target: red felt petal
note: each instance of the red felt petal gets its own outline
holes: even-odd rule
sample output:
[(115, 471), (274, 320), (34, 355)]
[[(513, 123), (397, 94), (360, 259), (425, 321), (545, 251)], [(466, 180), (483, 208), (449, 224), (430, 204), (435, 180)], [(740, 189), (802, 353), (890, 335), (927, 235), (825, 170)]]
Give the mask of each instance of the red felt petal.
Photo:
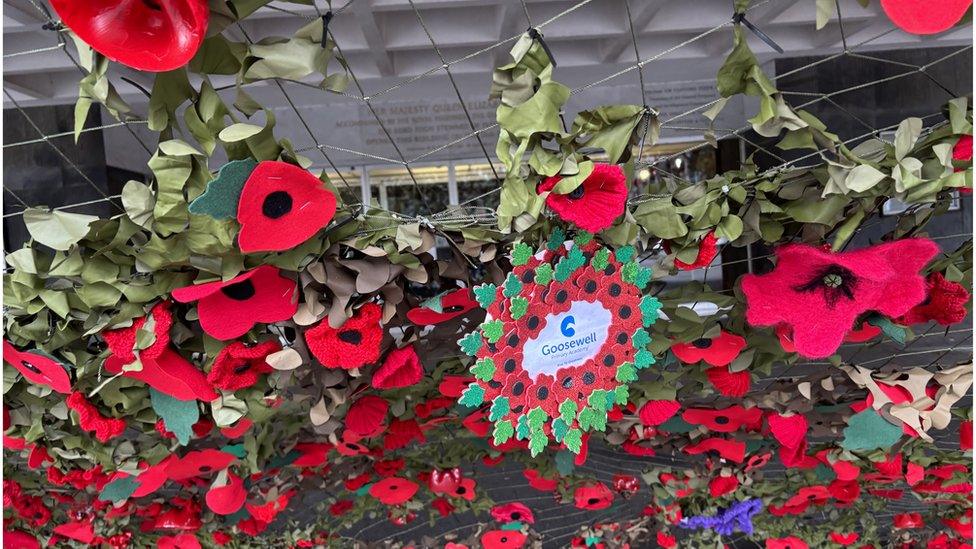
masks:
[(771, 433), (781, 445), (790, 448), (798, 448), (805, 440), (808, 424), (806, 419), (803, 415), (797, 414), (788, 416), (772, 413), (767, 418)]
[(223, 390), (232, 391), (252, 386), (257, 383), (263, 374), (271, 373), (275, 370), (266, 362), (266, 357), (270, 354), (281, 350), (281, 346), (277, 341), (269, 340), (253, 345), (246, 345), (239, 341), (233, 342), (219, 352), (207, 377), (207, 381), (215, 387)]
[(26, 532), (19, 530), (5, 530), (2, 536), (4, 549), (40, 549), (40, 544), (34, 536)]
[(94, 540), (94, 529), (92, 523), (88, 521), (74, 521), (54, 527), (54, 533), (58, 534), (67, 538), (84, 543), (89, 544)]
[(735, 462), (740, 463), (744, 460), (746, 446), (744, 442), (736, 440), (731, 440), (714, 437), (703, 440), (696, 444), (687, 446), (682, 450), (689, 455), (695, 455), (711, 451), (717, 451), (721, 457)]
[(198, 450), (189, 452), (181, 458), (173, 459), (167, 467), (167, 472), (170, 479), (175, 480), (181, 480), (215, 472), (226, 468), (238, 458), (233, 454), (213, 449)]
[[(546, 198), (546, 204), (562, 219), (573, 223), (582, 229), (595, 233), (611, 226), (616, 218), (623, 213), (627, 196), (626, 178), (622, 169), (618, 165), (596, 164), (592, 172), (580, 186), (582, 196), (577, 197), (578, 192), (561, 195), (553, 193)], [(560, 180), (560, 176), (546, 178), (539, 187), (539, 192), (551, 191)]]
[[(157, 359), (143, 359), (142, 364), (142, 369), (138, 371), (127, 371), (124, 375), (144, 382), (151, 387), (176, 399), (185, 401), (197, 399), (208, 403), (218, 397), (202, 372), (173, 350), (166, 348)], [(122, 371), (125, 364), (113, 354), (107, 358), (104, 364), (105, 368), (109, 373), (116, 374)]]
[(737, 477), (733, 476), (720, 476), (712, 479), (709, 483), (709, 492), (712, 497), (715, 498), (734, 492), (739, 486), (739, 481)]
[(366, 437), (376, 436), (384, 431), (386, 425), (385, 421), (389, 406), (383, 398), (372, 395), (366, 395), (354, 402), (350, 407), (345, 418), (346, 428), (359, 435)]
[(406, 387), (418, 383), (423, 376), (423, 367), (413, 345), (391, 351), (383, 364), (374, 374), (372, 380), (373, 387), (377, 389), (390, 389)]
[(195, 54), (205, 37), (208, 23), (209, 9), (207, 0), (157, 0), (150, 2), (139, 0), (51, 0), (52, 6), (65, 24), (84, 41), (105, 56), (135, 69), (153, 72), (169, 71), (185, 65)]
[(159, 463), (148, 467), (137, 476), (138, 486), (131, 496), (134, 498), (142, 497), (153, 493), (165, 484), (169, 478), (168, 467), (171, 461), (176, 458), (172, 454)]
[(670, 400), (649, 400), (639, 409), (639, 417), (644, 425), (654, 426), (662, 424), (669, 420), (680, 409), (681, 405), (678, 401)]
[(471, 289), (463, 288), (446, 293), (441, 298), (441, 312), (425, 307), (416, 307), (407, 312), (407, 317), (412, 323), (422, 326), (439, 324), (465, 314), (478, 307), (478, 303), (471, 298)]
[(881, 0), (881, 4), (885, 12), (894, 24), (903, 30), (909, 33), (922, 35), (938, 33), (947, 30), (960, 21), (972, 4), (972, 0)]
[(72, 391), (71, 381), (67, 371), (62, 365), (53, 359), (38, 353), (19, 351), (11, 344), (4, 339), (3, 344), (3, 359), (16, 369), (28, 380), (35, 384), (47, 386), (59, 393), (68, 394)]
[(239, 201), (237, 218), (242, 227), (237, 237), (239, 248), (245, 253), (288, 250), (306, 241), (331, 221), (336, 211), (336, 196), (324, 187), (324, 183), (306, 170), (289, 163), (277, 161), (263, 161), (252, 171), (243, 188)]
[(419, 485), (409, 480), (396, 477), (390, 477), (382, 480), (370, 487), (369, 494), (387, 505), (398, 505), (410, 500), (419, 489)]
[(243, 480), (239, 477), (229, 472), (226, 485), (211, 488), (206, 494), (205, 499), (208, 507), (215, 513), (222, 515), (230, 515), (240, 510), (243, 506), (247, 497), (247, 492), (244, 488)]

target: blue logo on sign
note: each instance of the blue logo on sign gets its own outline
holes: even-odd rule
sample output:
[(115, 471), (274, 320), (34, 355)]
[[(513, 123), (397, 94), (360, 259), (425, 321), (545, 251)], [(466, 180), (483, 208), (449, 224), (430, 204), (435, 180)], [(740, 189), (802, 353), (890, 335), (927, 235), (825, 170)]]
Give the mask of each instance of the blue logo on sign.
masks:
[(572, 337), (575, 333), (574, 327), (572, 327), (575, 323), (575, 318), (572, 315), (565, 317), (561, 323), (560, 328), (562, 335), (566, 337)]

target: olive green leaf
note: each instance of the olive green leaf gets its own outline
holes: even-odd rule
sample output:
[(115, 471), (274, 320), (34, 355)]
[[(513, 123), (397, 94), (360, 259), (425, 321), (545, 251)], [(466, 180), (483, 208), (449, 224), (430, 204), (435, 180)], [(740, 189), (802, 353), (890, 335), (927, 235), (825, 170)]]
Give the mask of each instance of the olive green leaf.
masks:
[(56, 210), (47, 210), (39, 208), (28, 208), (23, 213), (23, 220), (32, 238), (36, 241), (55, 250), (65, 251), (69, 249), (88, 234), (91, 223), (98, 220), (99, 217)]

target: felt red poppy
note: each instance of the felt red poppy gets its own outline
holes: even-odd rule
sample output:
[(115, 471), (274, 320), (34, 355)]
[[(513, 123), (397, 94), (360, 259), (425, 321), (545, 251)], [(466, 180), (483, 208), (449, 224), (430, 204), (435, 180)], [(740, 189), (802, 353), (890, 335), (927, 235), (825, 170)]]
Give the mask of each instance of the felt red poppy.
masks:
[(496, 521), (504, 523), (513, 522), (523, 522), (529, 524), (533, 524), (535, 520), (533, 513), (528, 507), (521, 503), (517, 502), (513, 502), (494, 506), (490, 511), (492, 516)]
[(243, 253), (288, 250), (308, 240), (331, 221), (336, 211), (336, 196), (324, 186), (322, 181), (303, 168), (285, 162), (275, 161), (261, 161), (248, 177), (241, 192), (237, 212), (237, 219), (241, 226), (238, 236), (238, 246)]
[(714, 410), (693, 408), (683, 412), (682, 417), (686, 422), (696, 425), (704, 425), (707, 429), (717, 432), (732, 432), (744, 426), (751, 428), (757, 423), (761, 421), (762, 411), (758, 408), (744, 408), (736, 404), (727, 408)]
[(675, 267), (681, 270), (693, 270), (706, 267), (710, 265), (717, 254), (717, 239), (713, 232), (708, 232), (700, 242), (698, 254), (694, 262), (689, 264), (677, 259), (674, 260)]
[(848, 546), (853, 544), (857, 542), (860, 538), (859, 534), (855, 532), (845, 533), (832, 532), (828, 535), (833, 542), (843, 546)]
[(532, 469), (525, 469), (523, 474), (530, 486), (536, 490), (549, 492), (557, 489), (559, 485), (559, 478), (551, 478), (542, 477), (538, 470)]
[(751, 383), (751, 376), (748, 371), (744, 371), (734, 372), (730, 371), (728, 365), (719, 367), (707, 368), (705, 371), (707, 378), (718, 391), (724, 396), (737, 398), (745, 396), (749, 391)]
[(737, 440), (731, 440), (714, 437), (702, 440), (695, 444), (684, 447), (683, 451), (690, 455), (695, 455), (707, 452), (716, 452), (723, 458), (740, 464), (744, 459), (746, 447), (745, 443)]
[[(576, 189), (566, 194), (549, 193), (545, 203), (562, 219), (571, 223), (588, 232), (596, 233), (610, 227), (616, 218), (623, 214), (627, 197), (626, 177), (621, 167), (616, 165), (596, 163), (592, 172)], [(546, 178), (539, 186), (537, 192), (541, 193), (551, 191), (563, 179), (559, 175)]]
[(258, 323), (271, 323), (289, 319), (296, 313), (298, 305), (295, 296), (296, 282), (281, 275), (277, 267), (263, 265), (228, 280), (193, 285), (173, 290), (172, 297), (182, 303), (196, 302), (201, 326), (206, 333), (220, 340), (234, 339), (244, 334)]
[(641, 421), (644, 425), (655, 426), (665, 423), (667, 421), (677, 413), (681, 406), (679, 402), (674, 400), (649, 400), (642, 405), (638, 413)]
[(374, 303), (367, 303), (357, 310), (354, 315), (338, 328), (331, 328), (327, 317), (305, 332), (305, 338), (311, 352), (322, 365), (329, 368), (355, 369), (376, 361), (379, 357), (383, 333), (381, 321), (382, 313), (381, 307)]
[(369, 494), (383, 503), (387, 505), (399, 505), (405, 503), (415, 495), (419, 488), (419, 485), (407, 479), (396, 477), (390, 477), (381, 480), (370, 487)]
[(54, 359), (38, 352), (18, 351), (9, 341), (3, 340), (3, 359), (17, 370), (29, 381), (36, 384), (49, 387), (58, 393), (67, 394), (71, 393), (71, 381), (68, 373), (64, 366)]
[[(961, 136), (956, 142), (953, 148), (952, 158), (954, 162), (961, 163), (971, 163), (973, 158), (973, 136), (968, 134)], [(962, 171), (964, 168), (956, 166), (955, 171)]]
[(40, 549), (40, 545), (37, 539), (32, 535), (21, 530), (5, 530), (2, 536), (4, 549)]
[(798, 448), (805, 440), (808, 424), (806, 419), (803, 415), (797, 414), (786, 416), (774, 413), (767, 415), (767, 422), (774, 437), (783, 446), (790, 448)]
[(106, 57), (138, 70), (153, 72), (165, 72), (184, 66), (195, 54), (205, 37), (209, 18), (209, 8), (206, 0), (157, 0), (152, 2), (137, 0), (52, 0), (51, 4), (64, 24), (81, 39)]
[(205, 495), (205, 500), (208, 507), (215, 513), (222, 515), (230, 515), (235, 513), (242, 508), (247, 498), (247, 491), (245, 490), (243, 480), (232, 473), (228, 473), (226, 484), (212, 487)]
[(835, 352), (860, 315), (872, 310), (893, 318), (901, 316), (925, 298), (925, 281), (918, 273), (939, 250), (935, 243), (925, 239), (906, 239), (851, 252), (832, 253), (813, 246), (794, 244), (783, 246), (776, 251), (777, 265), (772, 272), (762, 275), (747, 275), (742, 278), (742, 289), (747, 299), (747, 321), (754, 326), (774, 326), (785, 324), (792, 328), (793, 340), (798, 353), (809, 358), (823, 358)]
[(350, 407), (345, 418), (346, 428), (363, 437), (370, 437), (378, 435), (386, 430), (386, 417), (389, 407), (387, 401), (380, 397), (373, 395), (366, 395), (355, 401)]
[(669, 535), (662, 531), (658, 531), (656, 534), (656, 540), (659, 546), (665, 549), (672, 549), (677, 547), (677, 540), (676, 536)]
[(734, 475), (730, 475), (728, 476), (718, 476), (713, 478), (709, 483), (709, 492), (712, 498), (716, 498), (733, 492), (739, 487), (739, 479)]
[(685, 363), (692, 364), (700, 361), (704, 361), (712, 366), (727, 366), (738, 356), (747, 343), (741, 336), (722, 330), (719, 336), (712, 338), (702, 338), (686, 343), (676, 343), (672, 345), (671, 350), (678, 359)]
[(881, 0), (882, 7), (889, 18), (896, 26), (908, 33), (920, 35), (935, 34), (947, 30), (960, 21), (972, 4), (972, 0), (941, 0), (934, 2), (927, 0)]
[(464, 499), (472, 502), (476, 495), (476, 481), (470, 478), (462, 478), (452, 491), (447, 494), (452, 497)]
[(79, 419), (79, 426), (86, 431), (94, 432), (96, 437), (100, 442), (105, 443), (109, 440), (119, 436), (125, 431), (126, 425), (124, 419), (103, 416), (98, 410), (96, 406), (89, 402), (81, 392), (74, 392), (67, 397), (66, 402), (68, 407), (78, 413)]
[(95, 537), (93, 525), (90, 520), (78, 520), (62, 524), (54, 528), (54, 533), (73, 540), (88, 544), (92, 543)]
[(331, 505), (329, 508), (329, 512), (333, 517), (338, 517), (343, 515), (352, 509), (355, 505), (353, 501), (349, 500), (339, 500)]
[(808, 545), (802, 540), (793, 536), (787, 536), (789, 537), (768, 539), (765, 542), (766, 549), (809, 549)]
[(172, 459), (166, 467), (167, 474), (171, 480), (179, 480), (197, 477), (222, 470), (226, 468), (237, 459), (234, 454), (214, 449), (206, 449), (197, 451), (192, 451), (179, 458)]
[(322, 465), (326, 462), (329, 451), (335, 448), (333, 444), (325, 442), (301, 442), (296, 444), (294, 449), (302, 454), (291, 464), (297, 467), (317, 467)]
[(419, 382), (423, 376), (423, 367), (413, 345), (409, 345), (400, 349), (395, 349), (388, 354), (382, 365), (374, 372), (371, 383), (375, 389), (392, 389), (410, 386)]
[(239, 341), (233, 342), (222, 349), (217, 356), (211, 369), (207, 376), (207, 380), (215, 387), (223, 390), (232, 391), (252, 386), (259, 380), (262, 375), (275, 371), (266, 361), (267, 356), (282, 349), (281, 345), (272, 339), (252, 346)]
[(525, 535), (519, 531), (507, 530), (489, 530), (479, 538), (484, 549), (517, 549), (523, 547), (527, 539)]
[(240, 437), (248, 431), (251, 426), (253, 426), (253, 421), (247, 418), (240, 418), (234, 425), (220, 429), (220, 433), (225, 437), (229, 439), (235, 439)]
[(407, 318), (413, 323), (420, 326), (433, 325), (439, 324), (463, 315), (480, 306), (471, 296), (471, 289), (463, 288), (441, 294), (424, 302), (419, 306), (407, 312)]
[(574, 492), (574, 503), (577, 508), (588, 510), (597, 510), (604, 509), (612, 505), (614, 498), (614, 494), (604, 483), (598, 483), (579, 487)]
[(906, 325), (925, 323), (933, 321), (945, 326), (955, 324), (964, 320), (967, 314), (966, 306), (970, 297), (969, 292), (959, 283), (946, 280), (941, 272), (934, 272), (926, 278), (927, 296), (923, 302), (917, 305), (896, 321), (901, 324)]
[(196, 536), (190, 533), (185, 533), (176, 535), (160, 537), (157, 542), (157, 549), (201, 549), (201, 546)]
[(426, 440), (422, 430), (417, 422), (411, 418), (407, 420), (396, 420), (392, 421), (384, 438), (383, 443), (384, 449), (389, 450), (394, 450), (405, 447), (414, 441), (423, 442)]

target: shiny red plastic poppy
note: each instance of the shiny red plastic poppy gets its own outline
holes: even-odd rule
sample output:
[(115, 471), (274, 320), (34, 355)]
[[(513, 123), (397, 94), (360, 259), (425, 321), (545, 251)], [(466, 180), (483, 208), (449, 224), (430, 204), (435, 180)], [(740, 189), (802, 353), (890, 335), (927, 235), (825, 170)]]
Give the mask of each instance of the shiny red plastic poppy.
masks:
[(894, 24), (906, 32), (919, 35), (934, 34), (947, 30), (960, 21), (972, 4), (972, 0), (881, 0), (882, 8)]
[(209, 16), (208, 0), (53, 0), (51, 4), (65, 25), (98, 52), (113, 60), (138, 70), (154, 72), (165, 72), (184, 66), (195, 55), (206, 35)]

